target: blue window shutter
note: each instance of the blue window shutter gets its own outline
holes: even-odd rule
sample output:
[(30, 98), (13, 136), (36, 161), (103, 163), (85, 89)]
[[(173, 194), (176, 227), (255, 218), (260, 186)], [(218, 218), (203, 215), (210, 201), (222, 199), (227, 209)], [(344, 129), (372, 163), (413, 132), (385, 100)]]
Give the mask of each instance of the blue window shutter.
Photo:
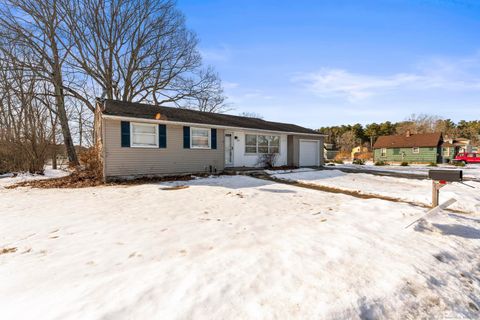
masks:
[(184, 148), (189, 149), (190, 147), (190, 127), (184, 126), (183, 129), (183, 142)]
[(126, 121), (121, 121), (121, 147), (130, 147), (130, 122)]
[(159, 148), (166, 148), (167, 146), (167, 138), (166, 125), (160, 124), (158, 125), (159, 135)]
[(217, 129), (211, 129), (211, 149), (217, 149)]

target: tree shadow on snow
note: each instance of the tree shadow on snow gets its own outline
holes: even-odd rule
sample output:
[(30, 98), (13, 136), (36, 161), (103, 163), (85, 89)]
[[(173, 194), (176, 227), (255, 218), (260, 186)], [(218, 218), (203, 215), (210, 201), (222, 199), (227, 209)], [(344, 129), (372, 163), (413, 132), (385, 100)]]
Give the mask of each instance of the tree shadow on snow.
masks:
[(449, 225), (441, 224), (432, 224), (441, 231), (443, 235), (450, 235), (471, 239), (480, 239), (480, 230), (477, 229), (469, 226), (465, 226), (457, 224), (447, 224)]
[(254, 178), (253, 177), (236, 175), (237, 176), (222, 175), (217, 176), (211, 176), (211, 177), (195, 179), (183, 182), (180, 183), (184, 185), (197, 186), (202, 186), (221, 187), (231, 189), (253, 188), (260, 187), (265, 187), (269, 186), (280, 185), (278, 183), (271, 181)]
[(470, 221), (478, 223), (480, 223), (480, 219), (471, 218), (467, 217), (457, 214), (448, 214), (448, 216), (459, 219)]
[(297, 192), (293, 190), (277, 189), (260, 188), (257, 190), (263, 191), (275, 193), (297, 193)]
[(380, 301), (376, 300), (371, 302), (367, 301), (366, 297), (361, 297), (358, 302), (359, 306), (359, 315), (358, 315), (361, 320), (371, 320), (385, 318), (386, 314), (386, 311), (383, 305)]
[[(318, 170), (311, 171), (297, 172), (293, 174), (297, 175), (298, 180), (308, 181), (312, 181), (340, 177), (347, 175), (347, 173), (337, 170), (324, 170), (320, 169)], [(288, 177), (289, 172), (285, 173), (276, 174), (277, 178), (282, 179), (282, 175), (288, 175), (284, 178), (288, 178)]]

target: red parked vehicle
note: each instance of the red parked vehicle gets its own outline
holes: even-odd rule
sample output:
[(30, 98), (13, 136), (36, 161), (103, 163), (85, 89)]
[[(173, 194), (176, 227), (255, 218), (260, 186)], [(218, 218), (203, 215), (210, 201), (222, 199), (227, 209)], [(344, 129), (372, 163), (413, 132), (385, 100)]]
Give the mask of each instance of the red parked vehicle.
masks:
[(464, 162), (465, 164), (470, 163), (480, 163), (480, 154), (476, 153), (460, 153), (455, 156), (454, 161), (459, 162)]

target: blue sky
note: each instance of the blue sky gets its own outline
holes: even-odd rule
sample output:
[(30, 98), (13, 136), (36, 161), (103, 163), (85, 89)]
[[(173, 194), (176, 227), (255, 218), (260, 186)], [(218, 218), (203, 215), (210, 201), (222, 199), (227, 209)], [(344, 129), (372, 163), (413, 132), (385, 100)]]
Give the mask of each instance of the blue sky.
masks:
[(277, 1), (265, 0), (178, 0), (178, 7), (185, 14), (188, 26), (197, 33), (205, 63), (214, 66), (222, 78), (229, 101), (235, 109), (229, 113), (237, 114), (244, 111), (259, 113), (269, 120), (295, 123), (313, 128), (330, 125), (404, 120), (408, 115), (423, 113), (438, 115), (455, 121), (480, 119), (480, 0), (319, 0)]

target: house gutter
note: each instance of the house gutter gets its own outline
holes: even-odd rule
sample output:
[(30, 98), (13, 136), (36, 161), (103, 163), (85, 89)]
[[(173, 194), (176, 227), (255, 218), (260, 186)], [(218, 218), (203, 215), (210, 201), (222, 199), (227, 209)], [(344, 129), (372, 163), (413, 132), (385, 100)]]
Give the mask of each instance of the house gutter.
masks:
[(316, 137), (324, 137), (328, 136), (323, 134), (307, 133), (295, 132), (279, 131), (260, 129), (240, 127), (218, 125), (197, 123), (185, 122), (174, 121), (162, 120), (150, 119), (130, 117), (116, 116), (102, 114), (102, 119), (125, 120), (135, 122), (143, 122), (150, 123), (165, 124), (182, 125), (202, 127), (225, 129), (236, 129), (248, 131), (265, 132), (283, 134), (298, 135), (302, 135)]

